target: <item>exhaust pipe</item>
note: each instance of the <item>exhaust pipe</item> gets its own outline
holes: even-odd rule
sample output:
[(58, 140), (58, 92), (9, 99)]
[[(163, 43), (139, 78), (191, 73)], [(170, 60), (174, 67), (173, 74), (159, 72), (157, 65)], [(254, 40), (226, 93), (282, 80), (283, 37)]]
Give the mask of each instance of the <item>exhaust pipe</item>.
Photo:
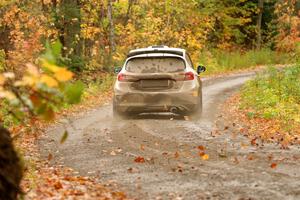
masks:
[(177, 114), (178, 112), (178, 108), (176, 107), (171, 107), (170, 110), (171, 113)]

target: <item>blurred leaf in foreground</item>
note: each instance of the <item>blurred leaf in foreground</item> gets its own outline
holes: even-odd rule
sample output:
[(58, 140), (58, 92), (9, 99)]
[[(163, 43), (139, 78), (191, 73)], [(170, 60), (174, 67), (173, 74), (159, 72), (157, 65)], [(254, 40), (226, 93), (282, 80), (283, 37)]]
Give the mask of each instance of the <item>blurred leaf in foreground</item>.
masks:
[(63, 144), (66, 140), (67, 139), (69, 134), (68, 135), (68, 131), (65, 131), (62, 137), (61, 138), (60, 143)]
[(80, 102), (82, 93), (83, 93), (84, 88), (84, 84), (80, 81), (78, 81), (73, 84), (69, 84), (66, 86), (65, 93), (66, 98), (68, 103), (72, 104)]

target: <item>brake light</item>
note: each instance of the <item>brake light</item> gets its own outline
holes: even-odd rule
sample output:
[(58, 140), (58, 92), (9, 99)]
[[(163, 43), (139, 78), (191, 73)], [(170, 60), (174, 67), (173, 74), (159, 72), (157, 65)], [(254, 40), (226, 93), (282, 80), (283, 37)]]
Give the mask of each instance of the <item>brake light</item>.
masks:
[(121, 81), (122, 82), (126, 80), (126, 75), (125, 75), (121, 73), (119, 73), (118, 76), (118, 81)]
[(123, 82), (129, 82), (130, 80), (130, 76), (126, 75), (122, 73), (119, 73), (118, 76), (118, 81)]
[(194, 80), (195, 76), (193, 72), (189, 72), (185, 73), (185, 78), (184, 79), (185, 81)]

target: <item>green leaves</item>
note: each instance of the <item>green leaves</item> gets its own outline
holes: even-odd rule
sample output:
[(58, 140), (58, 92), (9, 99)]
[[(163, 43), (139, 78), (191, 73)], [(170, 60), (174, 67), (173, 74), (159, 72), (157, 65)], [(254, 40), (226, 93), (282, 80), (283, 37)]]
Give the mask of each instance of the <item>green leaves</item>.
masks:
[(80, 81), (78, 81), (73, 84), (68, 84), (65, 89), (65, 94), (67, 102), (71, 104), (78, 103), (80, 102), (83, 91), (85, 87), (83, 83)]
[(49, 41), (46, 41), (45, 47), (46, 47), (45, 53), (40, 57), (48, 61), (49, 63), (54, 64), (58, 64), (58, 59), (62, 58), (61, 57), (62, 45), (59, 41), (57, 41), (53, 43), (49, 43)]

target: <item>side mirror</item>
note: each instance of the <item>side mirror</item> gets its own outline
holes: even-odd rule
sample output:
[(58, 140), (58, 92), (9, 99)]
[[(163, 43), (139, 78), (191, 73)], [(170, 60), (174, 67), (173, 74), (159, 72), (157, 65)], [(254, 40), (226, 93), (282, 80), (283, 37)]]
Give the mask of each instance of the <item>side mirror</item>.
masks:
[(114, 69), (114, 73), (117, 74), (122, 70), (122, 67), (115, 67)]
[(206, 71), (206, 67), (205, 67), (201, 65), (200, 64), (197, 68), (197, 72), (198, 74), (202, 73)]

